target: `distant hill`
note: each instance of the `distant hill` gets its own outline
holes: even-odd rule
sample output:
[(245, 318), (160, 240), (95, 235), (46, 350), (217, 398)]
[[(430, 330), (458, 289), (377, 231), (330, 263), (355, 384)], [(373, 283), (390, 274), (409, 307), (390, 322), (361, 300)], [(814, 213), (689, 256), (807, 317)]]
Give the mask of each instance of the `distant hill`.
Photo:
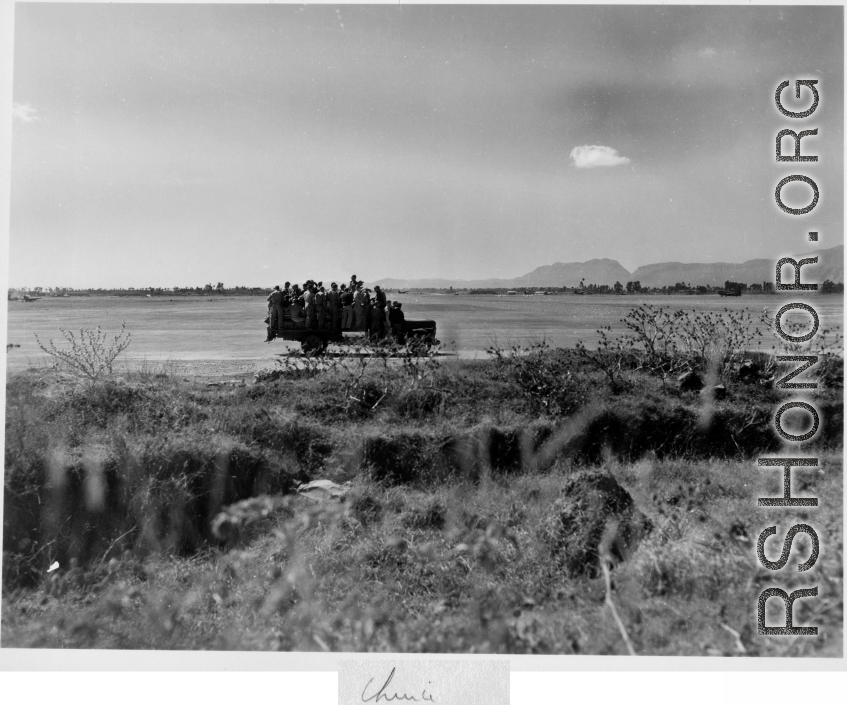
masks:
[[(667, 262), (640, 267), (632, 273), (631, 279), (640, 282), (642, 286), (656, 287), (669, 286), (679, 282), (701, 285), (723, 286), (726, 280), (750, 284), (773, 281), (776, 257), (767, 259), (754, 259), (739, 264), (731, 263), (689, 263)], [(803, 265), (804, 280), (822, 282), (827, 279), (837, 282), (844, 282), (843, 267), (844, 250), (843, 245), (801, 255), (792, 255), (797, 259), (816, 255), (820, 258), (818, 265)]]
[(614, 285), (617, 280), (624, 284), (630, 279), (630, 273), (615, 260), (607, 259), (594, 259), (586, 262), (556, 263), (539, 267), (525, 275), (511, 279), (453, 280), (443, 279), (419, 279), (415, 280), (395, 279), (385, 279), (374, 282), (385, 288), (450, 288), (506, 288), (578, 286), (582, 278), (587, 283)]
[(630, 272), (616, 261), (609, 259), (593, 259), (585, 262), (559, 263), (539, 267), (524, 276), (511, 280), (514, 286), (522, 287), (541, 286), (565, 286), (569, 287), (578, 286), (582, 278), (587, 283), (614, 285), (618, 281), (624, 284), (630, 279)]
[[(727, 280), (749, 284), (773, 281), (775, 258), (750, 260), (743, 263), (688, 263), (668, 262), (643, 266), (631, 273), (616, 261), (604, 258), (584, 262), (556, 263), (539, 267), (525, 275), (510, 279), (459, 280), (455, 279), (404, 279), (388, 278), (373, 282), (385, 288), (396, 289), (433, 288), (516, 288), (577, 286), (583, 278), (586, 283), (614, 285), (615, 282), (639, 281), (644, 287), (661, 287), (683, 282), (696, 286), (703, 285), (722, 286)], [(822, 282), (827, 279), (837, 282), (844, 282), (844, 245), (809, 253), (794, 255), (795, 259), (818, 255), (818, 265), (804, 265), (804, 281), (812, 280)]]

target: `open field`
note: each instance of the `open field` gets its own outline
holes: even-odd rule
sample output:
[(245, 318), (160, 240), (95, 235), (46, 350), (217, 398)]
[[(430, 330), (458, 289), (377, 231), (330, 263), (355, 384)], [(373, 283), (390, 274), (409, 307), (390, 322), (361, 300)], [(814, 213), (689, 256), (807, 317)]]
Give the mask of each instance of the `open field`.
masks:
[[(8, 343), (21, 346), (8, 351), (7, 368), (17, 370), (42, 359), (33, 334), (37, 333), (42, 340), (59, 337), (58, 328), (75, 329), (101, 326), (108, 331), (118, 331), (123, 320), (134, 337), (126, 356), (131, 360), (215, 361), (222, 369), (256, 369), (248, 360), (269, 362), (280, 352), (297, 345), (276, 341), (269, 345), (264, 344), (266, 304), (262, 297), (135, 297), (99, 297), (45, 298), (34, 303), (8, 302)], [(519, 297), (388, 294), (403, 302), (407, 317), (436, 319), (439, 339), (463, 357), (482, 354), (496, 338), (501, 345), (545, 338), (550, 345), (571, 347), (581, 340), (592, 346), (598, 340), (596, 329), (604, 325), (622, 331), (621, 318), (632, 308), (642, 303), (673, 309), (720, 312), (726, 309), (776, 310), (788, 300), (780, 296), (754, 296), (729, 299), (712, 296), (547, 296)], [(824, 326), (840, 326), (843, 319), (843, 296), (816, 297), (815, 302)]]
[[(755, 467), (755, 456), (783, 452), (770, 421), (778, 398), (763, 354), (756, 375), (742, 379), (738, 349), (718, 371), (726, 397), (687, 391), (658, 369), (628, 362), (612, 377), (575, 350), (538, 348), (483, 360), (425, 357), (388, 364), (369, 356), (316, 365), (289, 366), (274, 378), (243, 386), (210, 387), (152, 363), (90, 384), (42, 368), (14, 373), (7, 384), (2, 645), (6, 647), (313, 650), (594, 654), (622, 653), (747, 656), (840, 656), (843, 616), (842, 448), (843, 364), (835, 357), (820, 366), (816, 396), (823, 426), (813, 439), (791, 452), (821, 457), (820, 468), (796, 472), (795, 492), (823, 498), (817, 510), (758, 509), (755, 497), (778, 494), (780, 477)], [(797, 576), (793, 559), (779, 582), (784, 588), (820, 584), (820, 599), (795, 608), (795, 624), (817, 624), (819, 639), (782, 639), (757, 636), (754, 602), (773, 574), (758, 566), (755, 541), (765, 526), (813, 519), (822, 536), (822, 553), (811, 572)], [(345, 498), (296, 492), (296, 486), (319, 478), (337, 483)], [(808, 556), (808, 545), (800, 534), (793, 555)], [(800, 430), (801, 420), (786, 415), (786, 429)], [(769, 622), (779, 620), (776, 600), (769, 602)], [(687, 363), (708, 375), (695, 355)]]

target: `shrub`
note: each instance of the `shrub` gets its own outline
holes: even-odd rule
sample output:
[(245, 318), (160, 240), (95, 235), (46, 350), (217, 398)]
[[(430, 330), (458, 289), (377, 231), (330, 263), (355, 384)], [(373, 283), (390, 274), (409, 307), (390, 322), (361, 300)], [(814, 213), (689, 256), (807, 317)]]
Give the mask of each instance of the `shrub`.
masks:
[(373, 379), (367, 378), (360, 379), (355, 387), (350, 389), (349, 394), (346, 400), (346, 410), (348, 415), (354, 417), (359, 417), (366, 416), (373, 412), (383, 401), (389, 394), (389, 388)]
[(122, 379), (108, 379), (83, 387), (74, 387), (64, 390), (46, 405), (45, 416), (50, 420), (64, 418), (74, 424), (104, 428), (114, 423), (117, 417), (123, 416), (128, 426), (139, 432), (154, 432), (163, 428), (174, 430), (204, 418), (206, 414), (187, 395), (176, 393), (161, 383), (130, 383)]
[(585, 361), (589, 363), (599, 370), (607, 377), (611, 390), (616, 393), (623, 391), (628, 385), (623, 375), (624, 370), (633, 368), (636, 360), (633, 341), (629, 336), (610, 337), (611, 327), (597, 329), (600, 337), (596, 349), (590, 351), (580, 340), (575, 347), (576, 353)]
[(652, 524), (635, 506), (631, 496), (611, 475), (596, 471), (584, 471), (568, 478), (541, 529), (542, 538), (569, 577), (597, 577), (603, 541), (607, 542), (609, 555), (617, 561), (622, 561), (630, 554), (641, 538), (652, 530)]
[(586, 403), (591, 393), (591, 382), (579, 370), (583, 366), (573, 351), (560, 348), (551, 348), (543, 341), (526, 348), (515, 346), (505, 351), (494, 345), (487, 351), (501, 372), (508, 371), (530, 403), (534, 411), (555, 416), (572, 414)]
[(106, 333), (98, 326), (96, 330), (80, 329), (78, 338), (73, 332), (59, 329), (69, 346), (67, 349), (58, 349), (51, 338), (46, 347), (35, 334), (38, 347), (53, 358), (55, 365), (91, 382), (97, 382), (103, 374), (112, 374), (114, 361), (129, 345), (131, 341), (130, 334), (126, 331), (124, 322), (120, 332), (109, 341)]
[(613, 391), (621, 391), (625, 386), (622, 374), (624, 370), (641, 370), (661, 378), (664, 384), (668, 378), (685, 370), (716, 371), (721, 378), (743, 359), (748, 356), (768, 325), (767, 313), (756, 314), (747, 309), (736, 311), (725, 309), (720, 312), (703, 312), (680, 310), (669, 310), (644, 304), (629, 311), (621, 321), (630, 332), (611, 337), (611, 327), (598, 329), (600, 340), (596, 349), (590, 350), (580, 341), (576, 347), (578, 354), (607, 375)]

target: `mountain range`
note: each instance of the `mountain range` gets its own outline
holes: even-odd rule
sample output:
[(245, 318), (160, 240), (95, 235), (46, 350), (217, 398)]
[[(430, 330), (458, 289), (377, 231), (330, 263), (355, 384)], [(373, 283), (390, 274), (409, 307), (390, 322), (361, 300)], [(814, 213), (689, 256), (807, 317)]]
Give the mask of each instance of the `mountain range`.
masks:
[[(525, 275), (510, 279), (461, 280), (457, 279), (406, 279), (388, 278), (373, 282), (385, 288), (397, 289), (426, 288), (486, 288), (577, 287), (584, 278), (585, 284), (613, 285), (617, 282), (639, 281), (643, 287), (662, 287), (684, 282), (693, 286), (703, 285), (722, 286), (727, 280), (749, 284), (773, 281), (776, 258), (755, 259), (740, 263), (690, 263), (668, 262), (641, 266), (631, 273), (615, 260), (603, 258), (584, 262), (556, 263), (539, 267)], [(827, 279), (837, 282), (844, 282), (844, 245), (800, 255), (790, 255), (797, 259), (818, 256), (818, 265), (803, 265), (803, 280), (821, 282)], [(784, 280), (789, 283), (790, 268), (784, 271)]]

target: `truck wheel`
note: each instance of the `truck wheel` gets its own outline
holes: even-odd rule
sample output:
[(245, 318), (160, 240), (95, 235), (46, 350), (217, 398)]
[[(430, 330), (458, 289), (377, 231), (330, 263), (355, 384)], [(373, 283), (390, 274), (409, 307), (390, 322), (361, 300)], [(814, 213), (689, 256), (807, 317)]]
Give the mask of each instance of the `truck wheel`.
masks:
[(320, 335), (314, 334), (310, 334), (301, 341), (301, 347), (303, 352), (307, 354), (313, 354), (321, 351), (327, 346)]

